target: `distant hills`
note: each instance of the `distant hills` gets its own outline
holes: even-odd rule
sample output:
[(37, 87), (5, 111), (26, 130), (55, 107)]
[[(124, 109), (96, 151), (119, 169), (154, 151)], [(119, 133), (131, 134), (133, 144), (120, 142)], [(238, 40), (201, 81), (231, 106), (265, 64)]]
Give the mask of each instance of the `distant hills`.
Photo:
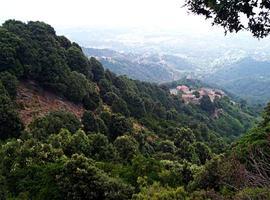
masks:
[(209, 70), (200, 71), (200, 67), (192, 63), (186, 59), (178, 56), (165, 54), (149, 53), (140, 54), (138, 53), (124, 53), (108, 49), (83, 48), (84, 53), (89, 57), (94, 56), (108, 69), (119, 75), (126, 75), (131, 78), (143, 81), (162, 83), (176, 81), (185, 77), (190, 76), (194, 78), (199, 79), (211, 85), (224, 89), (230, 93), (243, 99), (252, 104), (266, 104), (270, 99), (270, 62), (268, 61), (257, 60), (251, 57), (246, 57), (241, 59), (228, 61), (219, 65), (214, 69), (209, 66)]
[(233, 64), (226, 66), (212, 74), (206, 76), (203, 80), (209, 83), (213, 83), (242, 98), (248, 101), (249, 103), (264, 104), (270, 100), (270, 61), (262, 61), (256, 60), (252, 58), (245, 58)]
[(104, 49), (84, 48), (83, 50), (85, 54), (89, 57), (93, 56), (97, 58), (104, 66), (106, 68), (110, 70), (119, 75), (126, 75), (131, 78), (143, 81), (156, 82), (160, 83), (164, 82), (168, 82), (179, 79), (191, 73), (196, 70), (196, 66), (191, 63), (183, 58), (177, 56), (171, 55), (144, 53), (146, 54), (123, 53), (108, 49)]
[(138, 53), (124, 53), (108, 49), (83, 48), (84, 53), (89, 57), (94, 56), (108, 69), (119, 75), (126, 75), (131, 78), (143, 81), (162, 83), (176, 81), (185, 77), (190, 76), (194, 78), (199, 79), (211, 85), (224, 89), (230, 93), (243, 99), (252, 104), (266, 104), (270, 99), (270, 61), (257, 60), (248, 56), (241, 59), (233, 60), (224, 63), (220, 63), (216, 68), (209, 67), (209, 70), (200, 71), (200, 67), (192, 63), (186, 59), (178, 56), (165, 54), (149, 53), (140, 54)]

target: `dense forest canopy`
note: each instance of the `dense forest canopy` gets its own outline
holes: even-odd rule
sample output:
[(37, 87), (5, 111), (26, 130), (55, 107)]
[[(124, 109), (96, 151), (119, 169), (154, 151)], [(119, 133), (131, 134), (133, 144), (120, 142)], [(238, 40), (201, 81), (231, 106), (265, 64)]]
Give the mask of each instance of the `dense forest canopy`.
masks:
[[(31, 22), (25, 23), (9, 19), (0, 28), (0, 137), (1, 141), (0, 154), (0, 199), (139, 199), (244, 199), (257, 196), (262, 199), (268, 199), (270, 182), (269, 165), (269, 105), (262, 116), (263, 121), (237, 142), (231, 143), (251, 127), (255, 120), (255, 113), (246, 105), (232, 101), (229, 97), (211, 100), (208, 96), (204, 96), (198, 104), (185, 104), (181, 95), (170, 95), (170, 85), (159, 85), (129, 79), (125, 76), (117, 76), (108, 70), (104, 70), (102, 64), (94, 58), (87, 58), (78, 44), (73, 43), (63, 36), (57, 36), (53, 28), (49, 25), (42, 22)], [(83, 113), (81, 117), (65, 110), (49, 111), (41, 116), (34, 116), (29, 125), (20, 118), (20, 112), (25, 109), (24, 104), (18, 103), (18, 88), (25, 82), (32, 82), (36, 87), (55, 94), (64, 100), (83, 107)], [(256, 169), (257, 163), (261, 163), (260, 167)]]

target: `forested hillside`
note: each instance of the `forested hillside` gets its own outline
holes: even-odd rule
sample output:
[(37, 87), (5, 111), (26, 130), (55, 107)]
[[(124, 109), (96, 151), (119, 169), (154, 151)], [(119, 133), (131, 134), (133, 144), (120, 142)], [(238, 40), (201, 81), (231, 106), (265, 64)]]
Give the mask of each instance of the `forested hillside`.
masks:
[[(73, 43), (63, 36), (57, 36), (54, 29), (49, 25), (42, 22), (24, 22), (9, 20), (0, 27), (0, 137), (1, 141), (0, 156), (0, 199), (144, 199), (246, 199), (247, 196), (259, 194), (269, 198), (269, 171), (263, 166), (266, 179), (259, 183), (249, 180), (261, 174), (253, 166), (262, 159), (269, 159), (268, 155), (262, 154), (265, 148), (269, 148), (268, 125), (270, 113), (266, 110), (263, 122), (249, 134), (233, 145), (230, 143), (249, 129), (255, 121), (255, 116), (249, 108), (226, 97), (212, 101), (206, 95), (199, 104), (185, 104), (180, 96), (171, 95), (169, 86), (132, 80), (125, 76), (118, 76), (108, 70), (104, 70), (102, 64), (94, 58), (87, 58), (78, 44)], [(59, 106), (59, 110), (41, 106), (33, 112), (28, 113), (30, 121), (21, 120), (22, 111), (35, 108), (26, 103), (35, 93), (39, 102), (51, 102), (40, 100), (50, 94), (53, 100), (64, 102), (64, 106), (77, 105), (80, 113), (76, 113), (76, 109), (67, 109)], [(256, 155), (249, 151), (256, 144), (262, 148), (255, 160), (250, 163), (249, 159)], [(222, 110), (218, 116), (212, 114), (217, 110)], [(34, 87), (28, 88), (30, 82)]]

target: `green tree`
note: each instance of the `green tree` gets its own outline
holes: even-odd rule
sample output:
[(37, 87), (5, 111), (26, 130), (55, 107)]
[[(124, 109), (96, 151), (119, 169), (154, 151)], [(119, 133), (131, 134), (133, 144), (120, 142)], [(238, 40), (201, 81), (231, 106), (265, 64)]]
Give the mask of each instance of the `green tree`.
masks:
[(0, 26), (0, 72), (7, 70), (10, 72), (17, 73), (15, 74), (22, 75), (23, 73), (23, 67), (20, 62), (18, 58), (18, 51), (21, 45), (21, 41), (19, 37), (18, 37), (14, 34), (10, 32), (6, 29)]
[(72, 158), (65, 163), (62, 170), (57, 177), (57, 183), (65, 199), (86, 199), (93, 200), (97, 199), (118, 200), (123, 200), (130, 199), (133, 191), (133, 189), (121, 181), (117, 179), (111, 178), (105, 173), (97, 168), (94, 164), (93, 160), (88, 159), (83, 156), (78, 155), (74, 154)]
[(99, 95), (96, 91), (92, 91), (88, 93), (83, 99), (83, 105), (85, 109), (93, 111), (97, 109), (101, 104), (101, 100)]
[(90, 63), (92, 70), (93, 75), (93, 79), (95, 82), (99, 82), (101, 79), (105, 78), (104, 68), (103, 67), (101, 63), (93, 57), (90, 58)]
[(88, 132), (98, 132), (99, 130), (98, 123), (96, 117), (93, 112), (89, 111), (85, 111), (82, 118), (82, 123), (85, 131)]
[(23, 129), (23, 125), (20, 119), (13, 103), (9, 97), (7, 92), (4, 87), (1, 81), (0, 82), (0, 139), (6, 139), (12, 137), (18, 137)]
[(176, 148), (173, 142), (169, 140), (162, 140), (158, 145), (158, 147), (157, 147), (159, 151), (166, 153), (170, 153), (174, 154), (176, 150)]
[(112, 111), (115, 113), (119, 113), (123, 115), (128, 117), (130, 114), (129, 109), (128, 111), (128, 107), (126, 103), (123, 99), (119, 98), (117, 100), (116, 98), (113, 102), (112, 107)]
[(167, 187), (163, 187), (159, 185), (161, 184), (155, 183), (154, 184), (148, 187), (143, 187), (140, 193), (134, 195), (132, 199), (135, 200), (152, 200), (150, 199), (157, 200), (189, 200), (187, 192), (185, 191), (183, 187), (173, 188)]
[(112, 114), (109, 130), (109, 137), (111, 140), (115, 140), (118, 136), (124, 135), (122, 134), (130, 132), (132, 131), (132, 124), (130, 120), (123, 116), (119, 114), (114, 114), (113, 116)]
[(67, 80), (66, 79), (67, 85), (67, 89), (65, 95), (66, 97), (72, 101), (77, 102), (82, 102), (84, 99), (89, 93), (89, 92), (94, 90), (94, 86), (88, 81), (84, 75), (74, 71), (72, 72), (71, 72)]
[(113, 102), (117, 99), (119, 99), (119, 98), (115, 93), (111, 92), (107, 92), (104, 96), (103, 98), (104, 102), (110, 106), (112, 106)]
[(1, 73), (0, 74), (0, 80), (5, 88), (9, 95), (12, 99), (15, 99), (17, 94), (17, 90), (18, 84), (19, 84), (17, 79), (16, 76), (13, 75), (8, 72), (3, 72)]
[(91, 78), (92, 76), (91, 68), (90, 64), (88, 60), (81, 50), (81, 49), (73, 45), (67, 50), (67, 58), (68, 64), (70, 68), (72, 71), (76, 71), (83, 74), (88, 78)]
[(269, 25), (269, 10), (270, 6), (268, 1), (257, 1), (235, 0), (231, 1), (223, 0), (219, 1), (199, 0), (185, 0), (185, 4), (190, 11), (196, 14), (205, 16), (208, 19), (212, 19), (212, 24), (223, 26), (226, 32), (238, 32), (241, 30), (247, 30), (251, 32), (254, 36), (260, 38), (265, 37), (269, 34), (270, 30)]
[(194, 134), (192, 130), (190, 128), (186, 128), (182, 127), (183, 128), (177, 129), (177, 133), (175, 134), (175, 138), (174, 142), (177, 147), (180, 148), (181, 148), (181, 144), (184, 140), (190, 143), (193, 143), (195, 140), (196, 139)]
[(133, 158), (135, 156), (139, 153), (139, 146), (136, 140), (132, 137), (127, 135), (125, 135), (117, 137), (115, 141), (114, 140), (114, 145), (120, 156), (120, 158), (127, 162), (130, 162)]
[(99, 133), (97, 134), (93, 134), (89, 135), (90, 141), (91, 141), (90, 143), (91, 147), (89, 148), (91, 155), (95, 160), (110, 161), (117, 160), (118, 157), (117, 154), (115, 147), (110, 143), (109, 144), (108, 138), (104, 135)]
[(81, 123), (75, 115), (71, 113), (64, 111), (55, 111), (50, 113), (43, 117), (38, 118), (30, 124), (29, 128), (34, 137), (39, 138), (46, 138), (48, 135), (57, 133), (63, 128), (64, 128), (68, 129), (71, 133), (75, 133), (81, 126)]
[(212, 113), (214, 112), (215, 108), (214, 104), (213, 103), (208, 95), (205, 95), (201, 98), (200, 103), (200, 107), (205, 111), (211, 114)]
[(203, 143), (201, 142), (197, 142), (193, 144), (195, 151), (196, 155), (197, 154), (201, 164), (204, 165), (206, 161), (211, 159), (211, 151), (209, 147)]
[(140, 118), (138, 117), (140, 117), (144, 116), (146, 112), (145, 108), (144, 103), (140, 97), (133, 93), (129, 92), (126, 92), (123, 97), (127, 104), (128, 104), (128, 108), (132, 116)]
[(76, 153), (81, 154), (83, 154), (87, 156), (91, 156), (90, 150), (91, 146), (91, 142), (90, 138), (86, 135), (84, 131), (78, 129), (75, 133), (71, 133), (69, 130), (65, 129), (61, 129), (59, 133), (53, 134), (48, 137), (48, 141), (47, 142), (55, 148), (57, 149), (61, 149), (64, 153), (67, 156), (71, 156)]

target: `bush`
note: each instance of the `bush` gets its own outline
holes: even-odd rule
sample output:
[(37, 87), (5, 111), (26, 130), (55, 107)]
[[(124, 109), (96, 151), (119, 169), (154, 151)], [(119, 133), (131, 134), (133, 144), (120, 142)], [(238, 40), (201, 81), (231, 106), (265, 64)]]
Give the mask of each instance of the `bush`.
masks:
[(116, 148), (120, 156), (124, 161), (129, 162), (131, 161), (133, 157), (139, 153), (139, 146), (137, 142), (133, 137), (126, 135), (122, 136), (120, 136), (114, 141), (114, 145)]
[(85, 111), (83, 115), (82, 120), (83, 127), (86, 132), (98, 132), (99, 130), (98, 123), (96, 118), (93, 112), (89, 111)]
[(132, 199), (135, 200), (148, 200), (152, 199), (157, 200), (187, 200), (189, 199), (187, 194), (184, 189), (185, 188), (180, 187), (176, 188), (164, 187), (160, 186), (158, 183), (154, 183), (154, 184), (148, 187), (146, 187), (142, 188), (141, 192), (138, 194), (133, 195)]
[(96, 82), (100, 81), (101, 79), (105, 78), (104, 68), (103, 67), (101, 63), (93, 57), (91, 57), (90, 60), (90, 64), (92, 69), (93, 75), (93, 80)]
[(67, 88), (65, 96), (70, 100), (78, 103), (82, 102), (84, 98), (88, 95), (91, 90), (94, 90), (94, 88), (86, 78), (84, 75), (74, 71), (75, 72), (71, 72), (67, 80), (66, 79), (67, 84)]
[(0, 74), (0, 80), (5, 88), (9, 95), (12, 99), (15, 99), (17, 94), (18, 81), (16, 77), (16, 76), (13, 75), (8, 72), (3, 72), (1, 73)]
[(68, 129), (71, 133), (75, 133), (81, 126), (81, 124), (77, 117), (73, 114), (65, 111), (56, 111), (50, 113), (43, 117), (41, 117), (32, 122), (29, 127), (31, 132), (35, 138), (46, 138), (48, 135), (57, 133), (63, 128)]
[(112, 111), (115, 113), (119, 113), (127, 117), (131, 114), (130, 113), (127, 106), (126, 102), (122, 99), (118, 98), (120, 99), (115, 99), (112, 105)]
[(83, 53), (80, 48), (77, 47), (73, 44), (67, 51), (67, 58), (68, 64), (71, 70), (74, 71), (78, 72), (85, 75), (88, 78), (92, 78), (92, 74), (90, 64), (88, 60)]
[(265, 188), (246, 188), (237, 193), (235, 197), (236, 200), (250, 200), (248, 199), (257, 200), (263, 200), (270, 199), (270, 189), (267, 187), (263, 187)]
[(61, 171), (57, 177), (57, 183), (64, 198), (65, 199), (86, 199), (93, 200), (98, 199), (123, 200), (130, 199), (133, 192), (133, 189), (118, 179), (110, 178), (107, 174), (100, 170), (94, 165), (94, 161), (83, 156), (75, 154), (72, 158), (65, 163)]
[(114, 114), (116, 115), (112, 115), (109, 130), (109, 137), (111, 140), (115, 140), (118, 136), (124, 135), (122, 134), (130, 132), (132, 131), (132, 124), (130, 120), (123, 116), (118, 114)]
[(0, 80), (0, 139), (6, 139), (12, 137), (18, 137), (23, 129), (23, 125), (18, 115), (17, 111), (16, 111), (13, 103), (9, 97), (4, 87)]

